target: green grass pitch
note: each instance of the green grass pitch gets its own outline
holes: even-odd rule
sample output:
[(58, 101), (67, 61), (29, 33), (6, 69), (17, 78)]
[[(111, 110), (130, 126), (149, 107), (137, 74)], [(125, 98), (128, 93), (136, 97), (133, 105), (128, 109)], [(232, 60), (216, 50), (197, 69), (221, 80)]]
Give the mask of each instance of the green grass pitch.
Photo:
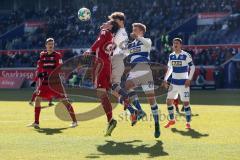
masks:
[[(176, 125), (170, 129), (166, 129), (162, 127), (167, 121), (165, 117), (161, 115), (161, 137), (157, 139), (154, 138), (153, 133), (154, 128), (152, 119), (150, 117), (150, 107), (146, 104), (142, 105), (148, 114), (147, 118), (143, 121), (138, 122), (136, 126), (132, 127), (128, 119), (123, 116), (123, 108), (119, 105), (114, 111), (114, 117), (118, 120), (118, 124), (111, 137), (104, 137), (104, 133), (106, 128), (106, 120), (105, 115), (89, 121), (79, 122), (78, 128), (68, 128), (70, 122), (62, 121), (55, 116), (54, 107), (43, 109), (40, 116), (41, 129), (37, 130), (32, 128), (28, 128), (25, 126), (33, 121), (33, 107), (29, 106), (27, 99), (31, 95), (31, 91), (27, 90), (1, 90), (0, 113), (0, 160), (38, 160), (49, 159), (64, 160), (69, 159), (73, 160), (90, 159), (95, 159), (134, 160), (154, 159), (167, 160), (201, 159), (206, 160), (220, 160), (224, 159), (235, 160), (240, 159), (240, 129), (239, 125), (240, 119), (240, 91), (192, 91), (192, 113), (193, 111), (192, 131), (185, 130), (184, 116), (178, 116), (178, 120)], [(86, 111), (94, 107), (96, 103), (73, 102), (77, 113)], [(166, 104), (163, 104), (165, 97), (158, 98), (162, 115), (167, 114)], [(16, 100), (20, 97), (22, 101)]]

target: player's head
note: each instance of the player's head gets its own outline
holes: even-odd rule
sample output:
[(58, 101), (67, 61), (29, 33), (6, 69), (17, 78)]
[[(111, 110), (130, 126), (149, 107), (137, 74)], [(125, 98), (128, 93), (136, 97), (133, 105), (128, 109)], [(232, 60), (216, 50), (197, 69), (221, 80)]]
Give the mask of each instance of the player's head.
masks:
[(182, 39), (180, 38), (174, 38), (172, 42), (173, 44), (173, 50), (176, 51), (180, 51), (182, 47)]
[(118, 31), (119, 27), (119, 26), (117, 22), (113, 20), (110, 20), (104, 23), (103, 24), (101, 27), (101, 29), (103, 29), (111, 31), (111, 33), (115, 33), (114, 34)]
[(52, 52), (54, 51), (54, 43), (55, 43), (53, 38), (47, 38), (45, 42), (45, 46), (47, 51), (51, 53)]
[(120, 27), (124, 27), (125, 17), (124, 13), (122, 12), (113, 12), (109, 17), (108, 15), (109, 20), (113, 20), (117, 22)]
[(146, 30), (146, 26), (144, 24), (140, 23), (133, 23), (132, 26), (132, 33), (133, 33), (138, 36), (143, 36), (145, 34)]

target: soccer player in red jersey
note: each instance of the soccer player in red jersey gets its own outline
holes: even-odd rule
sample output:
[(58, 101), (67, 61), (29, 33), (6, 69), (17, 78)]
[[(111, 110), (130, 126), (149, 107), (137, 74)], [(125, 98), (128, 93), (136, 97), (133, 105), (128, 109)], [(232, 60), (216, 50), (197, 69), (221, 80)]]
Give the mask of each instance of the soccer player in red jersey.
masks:
[[(55, 51), (54, 50), (54, 39), (52, 38), (48, 38), (45, 43), (46, 49), (46, 51), (42, 51), (40, 54), (40, 58), (38, 62), (37, 71), (37, 75), (39, 80), (39, 84), (37, 88), (37, 92), (35, 100), (35, 120), (29, 127), (39, 128), (39, 119), (41, 108), (41, 103), (42, 99), (46, 99), (50, 100), (51, 98), (55, 98), (60, 100), (65, 106), (69, 113), (73, 122), (72, 121), (71, 127), (76, 127), (77, 125), (77, 120), (76, 120), (73, 108), (69, 102), (64, 89), (63, 85), (62, 85), (59, 73), (59, 69), (62, 64), (62, 58), (61, 54)], [(49, 78), (50, 76), (54, 78)]]
[[(37, 87), (36, 89), (33, 93), (31, 99), (29, 103), (31, 106), (34, 106), (34, 103), (32, 102), (34, 102), (37, 95)], [(39, 83), (37, 83), (39, 78), (37, 77), (39, 76), (36, 76), (31, 84), (31, 87), (36, 87), (36, 84), (38, 88)], [(53, 98), (49, 99), (49, 104), (47, 105), (52, 106), (55, 104), (52, 103), (52, 99)]]
[(97, 95), (100, 99), (106, 115), (107, 117), (108, 125), (107, 130), (105, 136), (111, 136), (111, 134), (115, 127), (116, 127), (117, 121), (113, 119), (112, 114), (112, 106), (108, 96), (107, 91), (111, 89), (111, 56), (114, 49), (114, 47), (113, 38), (116, 32), (118, 31), (119, 27), (118, 23), (112, 20), (110, 20), (102, 25), (100, 33), (97, 39), (88, 51), (85, 52), (84, 55), (89, 55), (90, 53), (94, 55), (95, 55), (95, 61), (93, 69), (93, 77), (95, 85), (97, 89)]

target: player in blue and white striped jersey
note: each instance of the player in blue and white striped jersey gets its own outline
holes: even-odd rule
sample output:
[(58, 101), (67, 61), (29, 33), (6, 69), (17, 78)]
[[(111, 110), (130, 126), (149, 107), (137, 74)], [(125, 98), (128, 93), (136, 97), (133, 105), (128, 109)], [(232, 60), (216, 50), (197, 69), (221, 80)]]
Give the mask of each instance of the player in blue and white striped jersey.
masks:
[[(170, 75), (172, 75), (172, 79), (170, 83), (171, 83), (168, 91), (167, 99), (167, 103), (170, 120), (165, 127), (166, 128), (170, 127), (170, 126), (175, 124), (174, 111), (173, 101), (180, 95), (181, 101), (183, 102), (185, 114), (186, 114), (186, 129), (190, 129), (191, 114), (191, 110), (189, 102), (190, 92), (190, 88), (191, 80), (195, 71), (195, 67), (192, 61), (192, 58), (190, 54), (186, 52), (181, 49), (182, 45), (182, 40), (179, 38), (174, 38), (173, 41), (173, 48), (174, 52), (169, 55), (168, 68), (167, 72), (164, 79), (164, 83), (163, 83), (166, 88), (168, 87), (167, 81)], [(190, 73), (189, 71), (190, 68)]]
[[(153, 116), (155, 124), (155, 130), (154, 135), (157, 139), (160, 135), (160, 129), (159, 122), (158, 107), (155, 96), (154, 89), (154, 84), (153, 80), (152, 71), (149, 64), (149, 56), (151, 49), (152, 43), (151, 39), (143, 37), (146, 31), (146, 27), (144, 24), (138, 23), (133, 23), (132, 26), (132, 31), (131, 35), (132, 39), (134, 39), (135, 40), (130, 43), (129, 42), (128, 49), (129, 55), (128, 57), (130, 60), (131, 69), (128, 77), (125, 84), (125, 88), (129, 91), (129, 96), (132, 101), (136, 101), (135, 96), (136, 98), (136, 95), (133, 91), (134, 88), (141, 86), (151, 107), (151, 109)], [(145, 116), (144, 112), (139, 105), (137, 108), (139, 113), (141, 113), (137, 115), (142, 115), (141, 117)]]

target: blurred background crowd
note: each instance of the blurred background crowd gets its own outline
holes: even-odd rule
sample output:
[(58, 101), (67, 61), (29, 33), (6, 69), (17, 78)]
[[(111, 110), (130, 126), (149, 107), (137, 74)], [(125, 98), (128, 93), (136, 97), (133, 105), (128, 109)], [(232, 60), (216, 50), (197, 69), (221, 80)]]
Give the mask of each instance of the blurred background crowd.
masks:
[[(173, 36), (177, 36), (183, 39), (185, 45), (211, 45), (210, 47), (200, 48), (202, 47), (190, 48), (184, 48), (192, 55), (195, 65), (200, 66), (214, 66), (219, 67), (236, 55), (240, 53), (240, 47), (225, 46), (219, 48), (218, 44), (240, 44), (240, 0), (217, 0), (213, 1), (209, 0), (140, 0), (136, 1), (118, 0), (96, 0), (82, 1), (76, 0), (68, 1), (60, 0), (44, 1), (38, 0), (34, 1), (26, 0), (2, 0), (0, 8), (0, 68), (36, 67), (36, 62), (39, 57), (39, 50), (44, 48), (45, 39), (52, 36), (56, 42), (56, 48), (61, 49), (70, 49), (64, 52), (64, 60), (74, 56), (80, 54), (93, 43), (98, 34), (100, 25), (106, 20), (108, 15), (115, 11), (121, 11), (125, 13), (126, 17), (126, 22), (125, 26), (128, 32), (131, 33), (131, 24), (134, 22), (141, 22), (147, 25), (147, 30), (146, 37), (150, 37), (153, 42), (153, 46), (150, 57), (151, 61), (163, 64), (167, 64), (169, 52), (171, 54), (171, 40)], [(205, 25), (198, 25), (199, 13), (223, 13), (227, 15), (218, 20), (213, 20), (213, 23)], [(82, 7), (86, 7), (91, 10), (92, 16), (91, 20), (86, 22), (80, 21), (77, 16), (77, 10)], [(186, 27), (189, 26), (189, 22), (194, 22), (196, 28), (190, 32)], [(80, 51), (76, 52), (71, 48), (80, 48)]]

